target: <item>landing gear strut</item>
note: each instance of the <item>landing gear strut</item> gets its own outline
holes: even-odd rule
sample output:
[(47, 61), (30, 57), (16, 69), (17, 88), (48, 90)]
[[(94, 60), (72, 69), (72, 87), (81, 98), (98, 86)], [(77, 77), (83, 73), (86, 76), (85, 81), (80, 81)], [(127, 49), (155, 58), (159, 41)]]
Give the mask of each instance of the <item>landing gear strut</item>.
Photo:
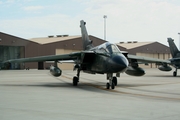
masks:
[(106, 88), (109, 89), (110, 89), (111, 86), (111, 89), (114, 89), (117, 84), (117, 78), (112, 76), (114, 75), (112, 73), (108, 73), (107, 75), (107, 79), (110, 81), (106, 84)]
[(78, 69), (77, 72), (77, 76), (74, 76), (73, 79), (73, 86), (77, 86), (79, 81), (80, 71), (80, 69)]
[(173, 76), (176, 77), (177, 75), (177, 67), (176, 69), (173, 73)]

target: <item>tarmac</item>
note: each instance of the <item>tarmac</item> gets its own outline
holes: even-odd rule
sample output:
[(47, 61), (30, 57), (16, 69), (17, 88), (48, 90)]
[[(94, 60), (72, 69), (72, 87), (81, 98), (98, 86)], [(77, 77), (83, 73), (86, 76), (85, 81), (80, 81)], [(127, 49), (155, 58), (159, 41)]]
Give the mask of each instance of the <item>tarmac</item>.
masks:
[(66, 120), (132, 120), (180, 120), (180, 76), (178, 73), (177, 77), (173, 77), (172, 72), (163, 72), (156, 69), (146, 69), (146, 74), (140, 77), (130, 76), (124, 73), (118, 79), (118, 84), (114, 90), (106, 90), (106, 75), (98, 75), (100, 74), (92, 75), (81, 72), (79, 86), (72, 86), (72, 79), (75, 74), (76, 76), (76, 71), (68, 70), (64, 70), (61, 77), (53, 77), (48, 70), (12, 70), (0, 71), (0, 120), (55, 120), (59, 119)]

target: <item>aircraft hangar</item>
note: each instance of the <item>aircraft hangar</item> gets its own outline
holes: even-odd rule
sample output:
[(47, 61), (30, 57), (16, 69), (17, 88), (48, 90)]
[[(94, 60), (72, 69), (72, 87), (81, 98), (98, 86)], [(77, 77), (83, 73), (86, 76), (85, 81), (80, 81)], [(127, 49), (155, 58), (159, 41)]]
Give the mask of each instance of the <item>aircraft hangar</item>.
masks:
[[(53, 35), (45, 37), (35, 38), (29, 39), (25, 39), (11, 35), (1, 32), (0, 33), (0, 61), (4, 61), (4, 60), (21, 58), (41, 56), (63, 54), (77, 51), (81, 51), (83, 47), (82, 44), (82, 39), (80, 35), (79, 36), (59, 35)], [(129, 42), (121, 42), (117, 44), (121, 51), (128, 51), (128, 53), (141, 56), (146, 56), (156, 58), (164, 59), (168, 59), (170, 56), (170, 52), (169, 47), (162, 44), (158, 42), (142, 42), (133, 41)], [(32, 63), (14, 63), (9, 66), (9, 69), (24, 69), (28, 68), (33, 69), (44, 69), (48, 68), (51, 64), (54, 64), (51, 62), (36, 62)], [(107, 42), (101, 39), (91, 35), (89, 35), (90, 38), (95, 46), (99, 45), (105, 42)], [(62, 69), (73, 69), (74, 64), (65, 63), (57, 65)], [(150, 67), (156, 67), (155, 65), (151, 64)]]
[[(0, 62), (3, 61), (10, 59), (15, 59), (27, 57), (31, 57), (39, 55), (38, 50), (39, 49), (38, 47), (39, 45), (37, 43), (18, 37), (4, 33), (0, 32)], [(12, 64), (5, 69), (23, 69), (25, 68), (25, 64), (14, 63)], [(32, 65), (33, 67), (34, 63), (28, 63), (28, 65)]]
[[(80, 35), (79, 36), (59, 35), (54, 36), (54, 35), (49, 36), (40, 38), (26, 39), (25, 39), (11, 35), (1, 32), (0, 33), (0, 61), (4, 61), (10, 59), (14, 59), (30, 57), (43, 56), (49, 55), (62, 54), (71, 52), (80, 51), (83, 49), (82, 43), (82, 39)], [(6, 69), (28, 69), (26, 68), (35, 69), (33, 68), (43, 69), (47, 68), (52, 64), (54, 64), (51, 62), (36, 62), (32, 63), (13, 63)], [(95, 46), (99, 45), (107, 41), (105, 41), (96, 37), (89, 35), (90, 38)], [(62, 69), (72, 69), (73, 64), (71, 65), (63, 64), (59, 66)]]
[[(57, 36), (51, 36), (39, 38), (35, 38), (31, 39), (30, 40), (39, 44), (42, 45), (42, 49), (41, 50), (43, 54), (43, 56), (48, 55), (52, 55), (65, 54), (78, 51), (82, 51), (83, 48), (82, 39), (80, 35), (78, 36), (61, 35), (60, 35), (55, 35)], [(96, 37), (89, 35), (89, 38), (94, 42), (92, 43), (96, 46), (101, 44), (107, 41), (105, 41)], [(66, 63), (62, 63), (64, 64), (58, 64), (58, 67), (65, 70), (69, 69), (73, 69), (74, 64)], [(46, 68), (47, 67), (51, 65), (49, 64), (53, 64), (52, 62), (48, 62), (44, 64)]]
[[(149, 57), (153, 58), (164, 59), (169, 59), (171, 56), (169, 47), (165, 45), (158, 42), (143, 42), (133, 41), (129, 41), (127, 42), (119, 42), (117, 45), (125, 48), (128, 53), (131, 54), (139, 56)], [(143, 67), (148, 67), (152, 68), (157, 67), (157, 65), (152, 63), (153, 64), (147, 65), (149, 66), (141, 64), (140, 66)]]

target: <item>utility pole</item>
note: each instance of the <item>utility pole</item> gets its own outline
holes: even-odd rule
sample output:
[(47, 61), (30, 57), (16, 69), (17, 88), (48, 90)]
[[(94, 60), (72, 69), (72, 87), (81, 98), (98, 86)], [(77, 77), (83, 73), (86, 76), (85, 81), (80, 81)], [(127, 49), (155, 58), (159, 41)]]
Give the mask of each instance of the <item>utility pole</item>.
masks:
[(106, 20), (107, 16), (105, 15), (103, 16), (104, 20), (104, 40), (106, 40)]
[(179, 51), (180, 49), (180, 32), (178, 33), (179, 37)]

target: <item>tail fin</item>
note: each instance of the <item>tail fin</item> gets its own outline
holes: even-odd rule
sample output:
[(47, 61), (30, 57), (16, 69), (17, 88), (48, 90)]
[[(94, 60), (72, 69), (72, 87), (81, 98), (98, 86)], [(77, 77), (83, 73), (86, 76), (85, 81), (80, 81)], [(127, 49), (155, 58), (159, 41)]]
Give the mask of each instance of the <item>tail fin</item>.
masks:
[(172, 57), (174, 58), (177, 57), (177, 56), (180, 52), (175, 44), (173, 39), (171, 38), (167, 38), (168, 40), (169, 45)]
[(81, 31), (83, 44), (83, 50), (88, 50), (92, 48), (93, 48), (92, 40), (90, 40), (85, 26), (86, 22), (85, 23), (82, 19), (80, 22)]

